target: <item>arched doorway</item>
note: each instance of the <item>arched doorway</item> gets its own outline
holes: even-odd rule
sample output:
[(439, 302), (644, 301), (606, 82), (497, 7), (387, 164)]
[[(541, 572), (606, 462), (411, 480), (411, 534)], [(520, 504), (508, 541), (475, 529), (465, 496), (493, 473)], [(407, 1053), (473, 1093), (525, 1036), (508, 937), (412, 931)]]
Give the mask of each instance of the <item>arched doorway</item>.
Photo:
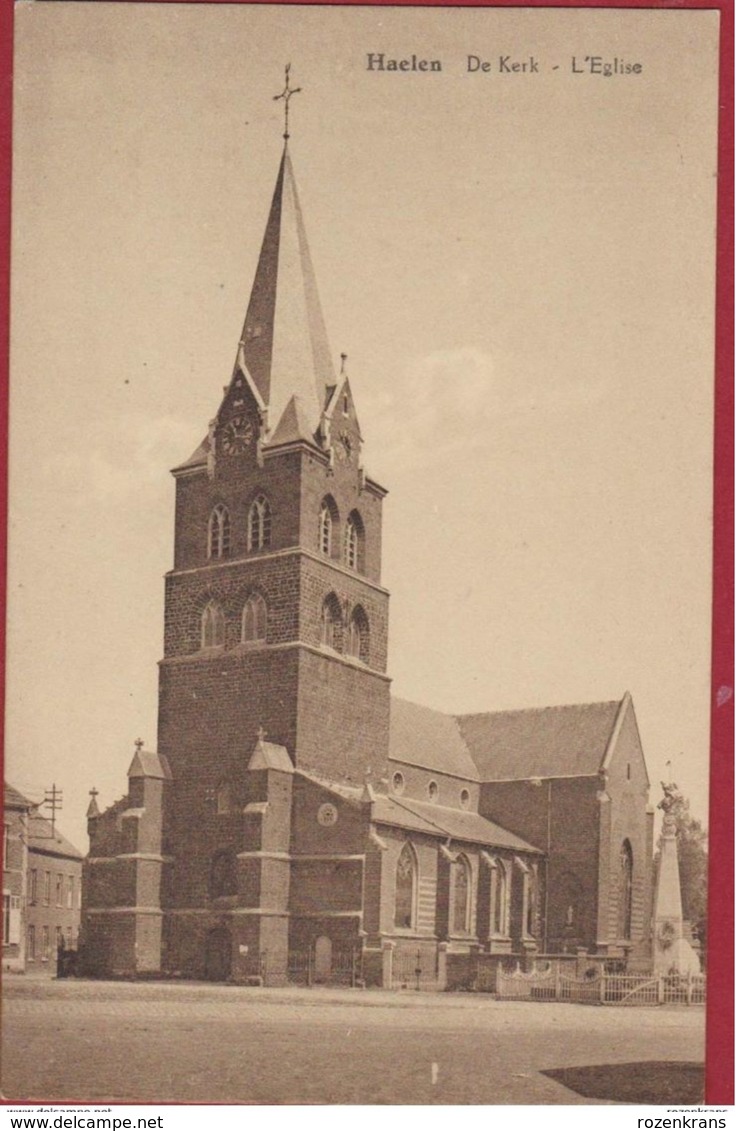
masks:
[(318, 936), (315, 942), (315, 962), (314, 971), (315, 981), (320, 982), (328, 980), (332, 972), (332, 943), (329, 937), (325, 936)]
[(229, 930), (221, 927), (209, 932), (206, 942), (205, 967), (205, 976), (207, 980), (217, 982), (228, 981), (231, 971), (232, 949)]

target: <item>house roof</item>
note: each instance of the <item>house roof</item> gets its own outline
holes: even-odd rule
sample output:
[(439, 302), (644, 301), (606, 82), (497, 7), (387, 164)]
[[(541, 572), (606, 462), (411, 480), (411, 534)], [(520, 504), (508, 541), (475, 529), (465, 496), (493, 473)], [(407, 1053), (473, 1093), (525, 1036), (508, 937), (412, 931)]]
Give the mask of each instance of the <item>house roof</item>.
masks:
[(4, 807), (19, 810), (27, 810), (36, 808), (36, 803), (30, 801), (13, 786), (6, 782), (4, 784)]
[(622, 701), (606, 702), (457, 716), (460, 731), (478, 769), (482, 781), (516, 780), (594, 775), (602, 766)]
[(436, 836), (498, 848), (506, 848), (518, 851), (535, 852), (540, 851), (518, 837), (474, 812), (457, 810), (433, 804), (377, 795), (373, 804), (372, 819), (375, 823), (395, 826)]
[(389, 756), (392, 760), (455, 776), (466, 780), (479, 781), (478, 770), (471, 756), (456, 719), (452, 716), (399, 699), (392, 699), (390, 723)]
[(30, 852), (36, 852), (47, 855), (78, 860), (82, 860), (84, 854), (77, 849), (73, 844), (56, 829), (52, 829), (51, 821), (35, 813), (31, 813), (28, 820), (28, 848)]

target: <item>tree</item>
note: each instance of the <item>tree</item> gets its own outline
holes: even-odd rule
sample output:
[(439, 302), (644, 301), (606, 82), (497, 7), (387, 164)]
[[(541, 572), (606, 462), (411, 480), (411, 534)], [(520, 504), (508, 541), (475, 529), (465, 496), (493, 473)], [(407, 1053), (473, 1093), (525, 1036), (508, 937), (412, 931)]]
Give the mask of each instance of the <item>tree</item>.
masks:
[[(694, 936), (698, 939), (705, 953), (707, 933), (707, 889), (708, 869), (707, 832), (702, 823), (691, 815), (688, 800), (676, 792), (668, 812), (675, 819), (676, 827), (677, 850), (683, 913), (683, 918), (690, 923)], [(658, 869), (662, 838), (660, 834), (655, 862)]]

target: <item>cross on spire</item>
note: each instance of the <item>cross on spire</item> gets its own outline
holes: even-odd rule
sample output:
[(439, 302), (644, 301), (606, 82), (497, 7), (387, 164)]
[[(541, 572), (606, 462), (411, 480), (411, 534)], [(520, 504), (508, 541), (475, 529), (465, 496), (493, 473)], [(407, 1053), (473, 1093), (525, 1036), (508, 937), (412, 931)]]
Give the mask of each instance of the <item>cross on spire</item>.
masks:
[(94, 799), (99, 795), (99, 791), (94, 787), (89, 791), (89, 795)]
[(144, 745), (144, 740), (138, 738), (134, 743), (137, 753), (140, 753)]
[(261, 724), (256, 732), (259, 742), (263, 742), (267, 735), (267, 733)]
[(285, 66), (285, 86), (283, 91), (279, 95), (273, 96), (273, 100), (284, 100), (284, 132), (283, 137), (286, 143), (289, 138), (289, 102), (291, 97), (297, 93), (301, 92), (302, 88), (291, 88), (290, 85), (290, 63)]

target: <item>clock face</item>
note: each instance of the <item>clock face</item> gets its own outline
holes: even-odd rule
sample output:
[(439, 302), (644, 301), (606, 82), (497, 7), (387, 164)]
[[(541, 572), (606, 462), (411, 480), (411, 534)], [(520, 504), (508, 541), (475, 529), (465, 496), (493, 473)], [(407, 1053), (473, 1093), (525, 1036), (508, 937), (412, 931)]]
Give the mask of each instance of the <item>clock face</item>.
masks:
[(319, 824), (326, 827), (332, 826), (336, 824), (338, 819), (338, 814), (337, 809), (332, 803), (324, 803), (319, 808), (317, 814), (317, 819)]
[(241, 454), (253, 440), (253, 426), (245, 417), (239, 416), (233, 418), (224, 429), (222, 437), (223, 450), (229, 455)]
[(338, 436), (336, 443), (336, 453), (338, 458), (342, 461), (350, 461), (353, 449), (353, 443), (349, 433), (343, 432)]

